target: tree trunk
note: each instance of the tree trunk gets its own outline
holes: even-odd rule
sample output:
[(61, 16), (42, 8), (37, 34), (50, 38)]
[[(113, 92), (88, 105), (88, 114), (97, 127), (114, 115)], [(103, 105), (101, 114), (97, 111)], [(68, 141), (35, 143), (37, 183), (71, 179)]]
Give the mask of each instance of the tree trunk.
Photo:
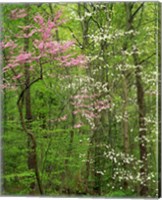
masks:
[(97, 196), (101, 195), (101, 172), (100, 174), (101, 168), (101, 151), (100, 147), (101, 149), (100, 143), (101, 145), (101, 133), (99, 127), (99, 122), (97, 118), (95, 121), (95, 127), (96, 127), (93, 133), (93, 135), (92, 142), (94, 150), (94, 179), (93, 192), (94, 194), (92, 195), (97, 195)]
[[(36, 141), (34, 136), (35, 135), (29, 133), (28, 130), (31, 130), (32, 115), (31, 106), (30, 86), (30, 75), (29, 66), (26, 62), (24, 65), (25, 85), (25, 91), (24, 95), (25, 97), (25, 119), (26, 123), (24, 122), (23, 117), (22, 110), (22, 106), (18, 105), (19, 107), (20, 116), (22, 124), (22, 126), (24, 130), (27, 134), (27, 138), (28, 154), (27, 162), (28, 166), (28, 169), (34, 172), (35, 174), (38, 185), (38, 187), (41, 195), (42, 193), (43, 195), (43, 191), (40, 179), (38, 167), (37, 162), (36, 143)], [(30, 184), (30, 194), (35, 194), (36, 190), (36, 184), (35, 179), (34, 177), (32, 181)], [(24, 40), (24, 52), (28, 52), (29, 50), (29, 40), (30, 39), (26, 38)], [(28, 14), (25, 18), (25, 25), (29, 24), (28, 23), (29, 18), (27, 17), (29, 16)], [(24, 32), (27, 34), (30, 32), (27, 30)], [(28, 9), (27, 11), (29, 10), (29, 6), (27, 9)], [(32, 137), (30, 136), (32, 135)]]
[[(137, 48), (134, 52), (133, 57), (135, 67), (136, 65), (135, 74), (136, 83), (137, 95), (137, 101), (139, 116), (138, 114), (139, 128), (139, 143), (140, 159), (142, 163), (141, 167), (140, 168), (140, 175), (142, 182), (141, 180), (140, 189), (140, 195), (142, 196), (146, 196), (148, 192), (147, 180), (148, 172), (147, 150), (146, 133), (146, 128), (145, 115), (146, 117), (145, 111), (144, 92), (143, 84), (142, 83), (141, 70), (139, 66), (138, 67), (139, 61), (139, 59), (137, 53), (136, 55), (137, 50)], [(127, 26), (127, 30), (134, 30), (133, 23), (135, 16), (143, 6), (145, 4), (141, 3), (140, 5), (134, 13), (132, 15), (132, 11), (134, 4), (135, 3), (133, 3), (125, 4), (125, 6), (127, 15), (126, 20)], [(130, 39), (132, 40), (133, 39), (133, 35), (130, 35)], [(124, 48), (126, 48), (127, 45), (126, 44)]]
[[(124, 146), (124, 151), (127, 156), (129, 153), (129, 133), (128, 118), (127, 105), (128, 107), (128, 86), (127, 79), (124, 74), (123, 87), (123, 102), (124, 100), (123, 109), (123, 117), (122, 115), (123, 123), (123, 130), (122, 128), (123, 132)], [(128, 183), (125, 179), (123, 185), (123, 186), (125, 190), (126, 190), (128, 186)], [(125, 169), (126, 171), (128, 167), (126, 163), (124, 165)]]
[(124, 102), (123, 107), (123, 128), (124, 144), (124, 148), (125, 154), (128, 154), (129, 152), (129, 134), (128, 130), (129, 132), (128, 121), (128, 115), (127, 111), (128, 101), (128, 86), (126, 78), (124, 76), (123, 85), (123, 98)]
[[(25, 73), (24, 71), (25, 77), (25, 87), (27, 87), (25, 95), (25, 119), (26, 121), (27, 129), (31, 129), (32, 114), (31, 109), (31, 102), (30, 89), (29, 84), (30, 86), (30, 78), (29, 65), (26, 63), (25, 62), (24, 67)], [(32, 142), (30, 136), (27, 137), (28, 155), (28, 169), (34, 171), (35, 167), (35, 163), (34, 148), (33, 150), (34, 146), (33, 144), (32, 146)], [(33, 179), (30, 185), (30, 194), (34, 194), (36, 189), (35, 179)], [(26, 38), (24, 40), (24, 52), (28, 52), (29, 50), (29, 40), (30, 39)], [(29, 24), (28, 23), (28, 16), (26, 16), (25, 19), (25, 25)], [(29, 31), (27, 30), (24, 32), (27, 34), (29, 34)]]
[(141, 71), (138, 65), (138, 58), (136, 54), (133, 54), (134, 62), (134, 63), (136, 67), (135, 75), (136, 79), (137, 97), (137, 101), (139, 114), (139, 140), (140, 158), (141, 162), (142, 160), (142, 165), (140, 169), (141, 178), (142, 182), (140, 186), (140, 195), (142, 196), (146, 196), (148, 192), (147, 180), (148, 172), (147, 152), (147, 144), (146, 139), (145, 139), (147, 135), (146, 132), (146, 128), (145, 115), (146, 117), (145, 110), (144, 93), (144, 89), (142, 84)]

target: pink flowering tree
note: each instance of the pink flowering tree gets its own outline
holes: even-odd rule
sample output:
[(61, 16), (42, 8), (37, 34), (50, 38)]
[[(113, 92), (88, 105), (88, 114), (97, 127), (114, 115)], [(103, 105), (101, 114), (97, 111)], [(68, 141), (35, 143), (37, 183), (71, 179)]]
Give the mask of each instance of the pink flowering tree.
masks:
[[(20, 117), (21, 125), (28, 138), (28, 168), (34, 172), (37, 184), (40, 194), (44, 194), (43, 187), (41, 181), (40, 174), (37, 162), (37, 142), (34, 134), (31, 127), (31, 123), (33, 120), (31, 108), (31, 97), (30, 93), (31, 87), (39, 81), (44, 79), (45, 66), (54, 62), (56, 66), (62, 70), (78, 66), (85, 66), (85, 57), (82, 55), (76, 55), (71, 53), (71, 49), (75, 46), (75, 41), (63, 41), (63, 42), (54, 40), (55, 34), (61, 24), (66, 22), (61, 18), (61, 13), (60, 11), (50, 18), (46, 19), (41, 16), (40, 14), (36, 14), (33, 20), (29, 24), (29, 6), (25, 9), (18, 9), (12, 10), (10, 16), (11, 20), (21, 21), (23, 18), (23, 26), (21, 22), (20, 24), (18, 33), (14, 33), (13, 37), (5, 37), (1, 43), (1, 47), (3, 51), (4, 60), (3, 75), (3, 84), (1, 85), (1, 89), (13, 90), (17, 91), (18, 95), (17, 105), (18, 107)], [(30, 184), (31, 194), (32, 194), (36, 187), (35, 180)], [(58, 120), (62, 121), (66, 120), (67, 116), (62, 116)]]

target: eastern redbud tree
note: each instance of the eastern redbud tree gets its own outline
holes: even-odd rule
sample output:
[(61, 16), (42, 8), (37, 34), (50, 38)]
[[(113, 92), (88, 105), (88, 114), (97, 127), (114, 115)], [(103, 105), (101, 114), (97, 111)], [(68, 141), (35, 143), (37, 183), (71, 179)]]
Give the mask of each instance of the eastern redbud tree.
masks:
[[(26, 134), (28, 139), (28, 168), (34, 172), (37, 184), (40, 194), (44, 194), (43, 187), (41, 181), (40, 174), (37, 162), (37, 143), (35, 135), (32, 130), (31, 124), (32, 120), (31, 107), (31, 100), (30, 89), (39, 81), (44, 79), (44, 72), (48, 64), (55, 63), (54, 65), (63, 70), (67, 68), (75, 67), (80, 66), (85, 66), (86, 62), (86, 59), (84, 55), (77, 55), (70, 52), (74, 51), (75, 41), (57, 41), (55, 38), (56, 32), (61, 24), (66, 22), (61, 16), (63, 14), (59, 11), (53, 16), (52, 16), (47, 19), (39, 14), (39, 13), (35, 15), (34, 19), (29, 19), (30, 7), (25, 8), (27, 9), (18, 9), (12, 10), (10, 16), (11, 20), (15, 20), (19, 24), (18, 28), (18, 32), (12, 34), (12, 35), (5, 37), (5, 33), (2, 43), (1, 41), (1, 46), (3, 53), (4, 60), (3, 75), (3, 84), (1, 85), (1, 89), (8, 90), (14, 90), (18, 93), (18, 97), (17, 104), (19, 112), (21, 125), (23, 130)], [(36, 187), (35, 181), (33, 181), (30, 186), (30, 189), (34, 191)]]

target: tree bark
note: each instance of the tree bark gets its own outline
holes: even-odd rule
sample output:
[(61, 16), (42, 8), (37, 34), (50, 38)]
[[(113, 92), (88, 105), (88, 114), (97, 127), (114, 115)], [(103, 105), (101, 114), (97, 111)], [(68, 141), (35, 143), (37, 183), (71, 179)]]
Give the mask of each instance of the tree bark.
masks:
[(94, 173), (94, 179), (93, 192), (94, 194), (92, 195), (97, 195), (97, 196), (101, 195), (101, 173), (100, 175), (101, 167), (101, 145), (100, 147), (101, 143), (101, 134), (99, 126), (99, 120), (97, 119), (95, 119), (95, 128), (96, 126), (95, 130), (93, 130), (92, 142), (94, 150), (94, 156), (93, 154), (94, 158), (93, 156), (94, 162), (94, 171), (93, 175)]
[[(43, 195), (43, 191), (39, 174), (39, 171), (37, 163), (36, 140), (33, 134), (28, 131), (29, 130), (31, 130), (32, 114), (31, 108), (31, 104), (30, 85), (31, 87), (30, 76), (29, 66), (26, 62), (24, 65), (25, 84), (25, 91), (21, 97), (21, 99), (19, 96), (18, 105), (20, 117), (21, 122), (23, 130), (26, 132), (27, 136), (28, 155), (27, 162), (29, 170), (33, 171), (35, 174), (38, 185), (38, 187), (41, 195), (42, 193)], [(30, 184), (30, 194), (35, 194), (36, 188), (36, 186), (35, 177)], [(26, 38), (24, 40), (24, 52), (28, 52), (29, 50), (29, 40), (30, 39)], [(22, 100), (24, 96), (25, 98), (25, 121), (24, 121), (22, 109)], [(26, 26), (28, 24), (29, 16), (28, 14), (25, 18), (25, 22)], [(27, 34), (30, 32), (27, 30), (24, 32)], [(29, 6), (27, 9), (27, 13), (29, 10)]]
[[(25, 94), (25, 117), (27, 128), (27, 129), (31, 129), (32, 116), (31, 107), (31, 102), (30, 89), (29, 84), (30, 86), (30, 79), (29, 64), (25, 63), (24, 66), (25, 73), (24, 71), (25, 77), (25, 85), (27, 88)], [(34, 171), (35, 167), (35, 163), (36, 163), (35, 159), (34, 150), (34, 144), (33, 146), (32, 141), (29, 135), (28, 135), (27, 139), (28, 153), (28, 169)], [(30, 194), (34, 194), (36, 189), (36, 185), (35, 180), (34, 178), (30, 184)], [(29, 50), (29, 38), (25, 38), (24, 41), (24, 52), (28, 52)], [(28, 21), (29, 19), (28, 14), (25, 18), (25, 25), (27, 25), (29, 21)], [(29, 30), (27, 30), (26, 29), (25, 34), (29, 34)], [(29, 8), (26, 9), (29, 10)]]
[(41, 195), (42, 193), (43, 195), (43, 190), (40, 178), (37, 162), (37, 158), (36, 147), (37, 149), (36, 141), (34, 136), (28, 129), (25, 122), (23, 114), (23, 102), (21, 98), (17, 103), (19, 111), (20, 119), (21, 124), (24, 131), (27, 135), (28, 138), (30, 138), (31, 150), (31, 161), (30, 161), (34, 167), (33, 169), (35, 174), (38, 185), (38, 187)]
[(141, 162), (142, 160), (142, 165), (140, 169), (141, 178), (142, 182), (140, 186), (140, 195), (142, 196), (146, 196), (148, 192), (147, 180), (148, 172), (147, 152), (147, 144), (146, 139), (145, 139), (147, 135), (146, 128), (145, 115), (146, 117), (145, 110), (144, 93), (144, 89), (142, 84), (141, 71), (138, 65), (138, 58), (136, 54), (133, 54), (134, 62), (134, 63), (136, 67), (135, 75), (136, 79), (137, 97), (138, 110), (139, 114), (139, 140), (140, 158)]
[(124, 144), (124, 148), (125, 154), (128, 154), (129, 152), (129, 133), (128, 118), (127, 108), (128, 104), (128, 87), (127, 80), (124, 76), (123, 85), (123, 98), (124, 102), (123, 109), (123, 128)]
[[(123, 123), (123, 130), (122, 128), (123, 132), (124, 146), (124, 151), (127, 156), (129, 153), (129, 147), (130, 149), (129, 140), (129, 133), (128, 118), (128, 113), (127, 109), (128, 103), (128, 86), (127, 79), (124, 74), (123, 87), (123, 102), (124, 100), (123, 107), (123, 117), (122, 115)], [(128, 188), (128, 183), (125, 179), (123, 185), (123, 186), (125, 190)], [(126, 171), (128, 169), (128, 165), (126, 163), (124, 165)]]
[[(146, 125), (145, 118), (146, 114), (145, 111), (144, 92), (143, 84), (142, 83), (141, 70), (139, 66), (139, 59), (137, 53), (137, 49), (135, 49), (133, 55), (134, 65), (136, 66), (135, 71), (136, 86), (137, 92), (137, 101), (139, 116), (138, 114), (139, 130), (139, 143), (140, 159), (142, 163), (141, 167), (140, 168), (140, 175), (142, 182), (141, 180), (140, 189), (140, 195), (142, 196), (146, 196), (148, 192), (147, 180), (148, 172), (147, 150), (147, 144), (146, 139), (145, 139), (147, 134), (146, 129)], [(127, 30), (134, 30), (133, 21), (136, 15), (140, 10), (143, 7), (144, 3), (141, 3), (134, 13), (132, 13), (132, 11), (134, 3), (128, 3), (130, 4), (125, 4), (127, 15), (126, 19), (127, 23)], [(133, 35), (132, 36), (131, 34), (130, 39), (133, 39)]]

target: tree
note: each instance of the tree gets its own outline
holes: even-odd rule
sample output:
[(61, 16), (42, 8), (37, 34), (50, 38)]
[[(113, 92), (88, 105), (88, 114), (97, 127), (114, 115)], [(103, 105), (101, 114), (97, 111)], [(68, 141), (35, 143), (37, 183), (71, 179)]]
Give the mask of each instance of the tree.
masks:
[[(52, 31), (57, 29), (61, 21), (57, 22), (60, 18), (61, 13), (59, 11), (55, 16), (52, 22), (49, 18), (47, 22), (39, 15), (35, 16), (34, 20), (36, 23), (36, 28), (32, 25), (28, 24), (29, 22), (29, 7), (26, 9), (16, 9), (11, 11), (11, 18), (15, 20), (21, 18), (25, 17), (25, 25), (19, 28), (23, 30), (20, 34), (16, 34), (16, 38), (24, 38), (24, 45), (23, 50), (21, 45), (17, 39), (17, 43), (11, 40), (2, 43), (2, 48), (4, 49), (4, 53), (6, 65), (3, 69), (6, 75), (12, 71), (13, 75), (12, 79), (16, 82), (18, 89), (20, 88), (20, 92), (18, 98), (17, 105), (19, 110), (20, 120), (23, 130), (26, 134), (28, 138), (28, 165), (29, 169), (34, 171), (35, 175), (40, 194), (44, 194), (41, 182), (40, 177), (37, 161), (37, 145), (35, 137), (32, 131), (31, 123), (33, 119), (31, 111), (31, 99), (30, 92), (32, 85), (36, 84), (38, 81), (43, 79), (43, 64), (42, 60), (44, 60), (44, 63), (51, 62), (51, 59), (54, 59), (59, 62), (63, 66), (69, 67), (78, 65), (84, 63), (83, 56), (79, 56), (76, 58), (72, 58), (71, 55), (62, 55), (74, 44), (72, 41), (61, 44), (60, 42), (53, 41), (53, 36)], [(30, 81), (30, 69), (31, 63), (35, 65), (35, 70), (39, 70), (39, 77)], [(29, 40), (34, 34), (38, 34), (38, 39), (33, 40), (33, 45), (29, 48)], [(33, 181), (31, 184), (31, 189), (32, 195), (35, 191), (35, 184)], [(25, 97), (25, 111), (26, 109), (25, 120), (24, 118), (23, 109), (24, 101)], [(6, 56), (6, 49), (9, 49), (10, 53)], [(24, 64), (24, 74), (22, 70)], [(12, 86), (13, 82), (9, 85)], [(20, 51), (17, 50), (20, 49)]]

